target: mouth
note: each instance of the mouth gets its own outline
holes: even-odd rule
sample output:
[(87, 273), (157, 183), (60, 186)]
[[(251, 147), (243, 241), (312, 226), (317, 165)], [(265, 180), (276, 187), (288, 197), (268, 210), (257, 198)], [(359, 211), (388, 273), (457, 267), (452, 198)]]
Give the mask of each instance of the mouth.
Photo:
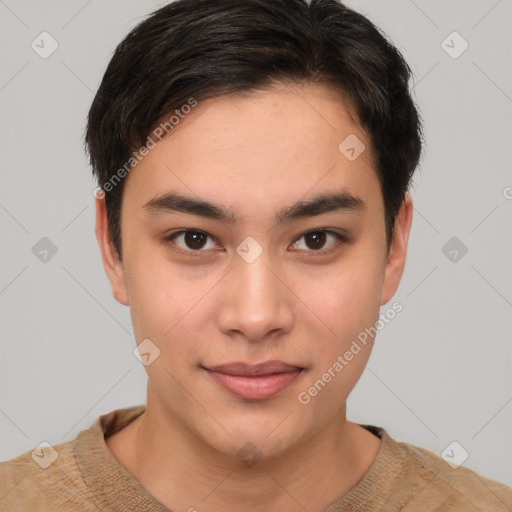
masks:
[(287, 387), (300, 375), (305, 371), (304, 367), (289, 364), (282, 361), (274, 360), (253, 365), (242, 362), (231, 363), (218, 366), (208, 367), (202, 367), (206, 373), (231, 394), (239, 398), (247, 400), (257, 400), (268, 399), (276, 395)]

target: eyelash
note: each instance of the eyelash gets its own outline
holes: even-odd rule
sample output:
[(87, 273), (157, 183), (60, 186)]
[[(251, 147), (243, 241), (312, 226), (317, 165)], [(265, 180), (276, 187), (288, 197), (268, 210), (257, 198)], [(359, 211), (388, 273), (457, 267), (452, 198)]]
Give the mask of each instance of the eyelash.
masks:
[[(336, 250), (340, 244), (347, 243), (348, 239), (343, 235), (334, 231), (326, 229), (314, 229), (306, 232), (299, 236), (294, 243), (295, 243), (305, 236), (316, 233), (323, 233), (332, 235), (337, 238), (339, 243), (328, 249), (315, 251), (313, 250), (306, 251), (309, 257), (323, 256), (327, 255)], [(190, 233), (198, 233), (214, 238), (204, 231), (193, 229), (187, 229), (175, 232), (165, 238), (165, 241), (171, 242), (181, 234)], [(187, 251), (175, 246), (171, 249), (181, 254), (194, 257), (203, 257), (200, 253), (205, 252), (205, 250)]]

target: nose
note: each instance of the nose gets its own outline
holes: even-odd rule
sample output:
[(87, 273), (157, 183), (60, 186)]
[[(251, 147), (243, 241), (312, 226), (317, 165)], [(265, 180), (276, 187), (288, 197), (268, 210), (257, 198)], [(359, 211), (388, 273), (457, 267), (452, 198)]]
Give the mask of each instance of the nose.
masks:
[(252, 342), (258, 342), (269, 337), (274, 337), (291, 330), (294, 321), (293, 302), (293, 294), (286, 284), (286, 280), (282, 270), (275, 269), (264, 251), (255, 260), (249, 263), (240, 257), (235, 259), (231, 271), (227, 274), (225, 286), (221, 298), (221, 303), (218, 309), (218, 319), (219, 327), (223, 333), (232, 336), (241, 336)]

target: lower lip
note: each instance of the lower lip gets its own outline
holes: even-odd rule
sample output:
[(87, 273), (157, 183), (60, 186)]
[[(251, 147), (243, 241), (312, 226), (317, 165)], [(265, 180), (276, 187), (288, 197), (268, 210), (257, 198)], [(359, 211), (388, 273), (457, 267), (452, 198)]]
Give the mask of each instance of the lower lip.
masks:
[(298, 369), (294, 371), (258, 376), (238, 376), (206, 370), (213, 378), (232, 394), (240, 398), (248, 400), (258, 400), (270, 398), (274, 396), (291, 384), (293, 380), (301, 374), (302, 370)]

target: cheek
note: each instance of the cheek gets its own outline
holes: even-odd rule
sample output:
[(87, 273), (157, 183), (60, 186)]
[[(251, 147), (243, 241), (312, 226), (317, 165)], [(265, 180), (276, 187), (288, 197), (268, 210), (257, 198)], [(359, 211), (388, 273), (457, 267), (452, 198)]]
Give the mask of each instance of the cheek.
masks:
[(176, 272), (170, 272), (170, 267), (148, 254), (135, 255), (125, 263), (127, 270), (127, 285), (130, 301), (131, 316), (137, 343), (146, 338), (153, 340), (160, 346), (167, 338), (172, 337), (181, 318), (183, 318), (190, 307), (186, 289), (184, 290), (183, 284)]
[(371, 259), (357, 258), (359, 262), (364, 261), (364, 265), (354, 262), (341, 268), (327, 280), (325, 287), (317, 288), (315, 293), (310, 293), (311, 303), (307, 303), (322, 319), (322, 335), (318, 329), (318, 322), (314, 326), (311, 322), (309, 334), (312, 339), (317, 341), (311, 358), (314, 362), (310, 378), (305, 383), (298, 398), (302, 404), (308, 403), (319, 419), (328, 412), (334, 414), (345, 401), (361, 376), (370, 356), (372, 347), (371, 329), (379, 318), (379, 306), (381, 270), (377, 264), (373, 265)]
[[(193, 365), (198, 364), (200, 341), (203, 330), (211, 328), (213, 311), (209, 299), (209, 292), (220, 277), (211, 273), (190, 273), (185, 276), (183, 271), (158, 256), (148, 253), (131, 259), (128, 266), (131, 271), (127, 272), (132, 322), (137, 343), (149, 338), (160, 350), (158, 366), (164, 365), (175, 373), (181, 373), (187, 371), (186, 364)], [(151, 373), (152, 365), (145, 368)]]
[(380, 294), (382, 283), (382, 270), (377, 259), (371, 256), (364, 256), (358, 251), (331, 268), (327, 273), (324, 269), (315, 275), (310, 274), (305, 278), (303, 273), (297, 280), (294, 288), (305, 304), (304, 312), (307, 316), (312, 338), (320, 338), (326, 340), (315, 348), (321, 358), (328, 357), (332, 358), (334, 354), (343, 353), (355, 338), (369, 326), (374, 325), (378, 318), (380, 309)]
[(379, 280), (379, 272), (367, 264), (362, 268), (357, 269), (347, 274), (340, 287), (338, 294), (338, 330), (343, 340), (353, 339), (362, 331), (367, 327), (374, 324), (378, 317), (380, 305), (379, 303), (381, 282)]

